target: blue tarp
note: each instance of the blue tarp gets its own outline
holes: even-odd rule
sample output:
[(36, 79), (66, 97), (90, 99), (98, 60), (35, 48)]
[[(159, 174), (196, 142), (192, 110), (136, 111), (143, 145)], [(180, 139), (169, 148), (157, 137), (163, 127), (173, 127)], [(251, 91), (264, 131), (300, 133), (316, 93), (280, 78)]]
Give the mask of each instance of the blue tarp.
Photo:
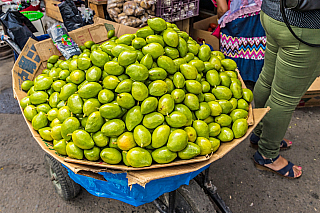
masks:
[(160, 179), (153, 180), (148, 183), (143, 187), (137, 184), (132, 185), (131, 190), (128, 184), (128, 180), (126, 177), (127, 173), (122, 173), (114, 174), (107, 172), (100, 172), (99, 174), (103, 176), (108, 181), (104, 181), (81, 175), (76, 174), (66, 167), (68, 171), (70, 178), (87, 190), (90, 193), (98, 197), (110, 198), (118, 200), (134, 206), (139, 206), (151, 202), (163, 194), (167, 192), (173, 191), (177, 189), (182, 185), (189, 185), (190, 180), (192, 179), (211, 165), (208, 165), (194, 172), (184, 174)]

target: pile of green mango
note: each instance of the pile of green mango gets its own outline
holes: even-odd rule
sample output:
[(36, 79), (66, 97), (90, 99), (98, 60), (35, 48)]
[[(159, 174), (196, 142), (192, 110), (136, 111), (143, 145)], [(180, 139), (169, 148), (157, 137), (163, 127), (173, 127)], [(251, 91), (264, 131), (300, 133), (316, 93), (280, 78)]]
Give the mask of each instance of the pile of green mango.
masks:
[(249, 105), (253, 98), (252, 91), (243, 88), (236, 72), (237, 65), (232, 59), (226, 59), (220, 51), (211, 51), (207, 44), (199, 45), (186, 33), (179, 30), (174, 24), (168, 23), (160, 18), (148, 19), (148, 26), (140, 29), (134, 34), (124, 34), (118, 38), (114, 37), (100, 45), (90, 41), (85, 42), (84, 46), (80, 46), (82, 53), (67, 60), (61, 60), (55, 54), (48, 59), (46, 69), (32, 81), (28, 80), (22, 83), (21, 87), (28, 95), (19, 102), (26, 118), (39, 133), (43, 140), (53, 141), (53, 147), (57, 153), (71, 158), (95, 161), (101, 160), (109, 164), (123, 164), (134, 167), (149, 167), (153, 162), (162, 164), (169, 163), (177, 159), (188, 160), (200, 155), (207, 155), (216, 151), (222, 142), (228, 142), (245, 135), (248, 128), (247, 120)]

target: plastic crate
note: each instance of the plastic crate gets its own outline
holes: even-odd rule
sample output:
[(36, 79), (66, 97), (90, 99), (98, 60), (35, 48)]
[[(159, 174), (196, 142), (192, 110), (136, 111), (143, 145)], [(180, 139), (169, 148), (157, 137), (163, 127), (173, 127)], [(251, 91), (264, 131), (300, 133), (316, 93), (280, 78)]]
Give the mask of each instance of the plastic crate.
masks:
[(199, 14), (199, 6), (200, 0), (157, 0), (156, 16), (162, 18), (168, 22), (173, 22), (183, 20), (194, 16), (198, 16)]
[(21, 13), (28, 18), (31, 22), (34, 21), (35, 21), (42, 18), (43, 17), (43, 13), (36, 11), (25, 11), (21, 12)]

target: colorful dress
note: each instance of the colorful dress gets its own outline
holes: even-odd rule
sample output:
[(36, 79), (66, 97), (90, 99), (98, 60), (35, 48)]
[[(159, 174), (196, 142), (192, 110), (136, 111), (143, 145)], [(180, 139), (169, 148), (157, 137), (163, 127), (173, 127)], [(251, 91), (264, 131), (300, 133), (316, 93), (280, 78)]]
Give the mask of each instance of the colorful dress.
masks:
[(220, 51), (223, 52), (226, 57), (234, 60), (237, 64), (243, 80), (248, 80), (256, 82), (262, 69), (264, 61), (264, 54), (266, 46), (266, 37), (265, 32), (260, 22), (260, 13), (262, 0), (231, 0), (229, 3), (229, 10), (219, 19), (220, 31)]

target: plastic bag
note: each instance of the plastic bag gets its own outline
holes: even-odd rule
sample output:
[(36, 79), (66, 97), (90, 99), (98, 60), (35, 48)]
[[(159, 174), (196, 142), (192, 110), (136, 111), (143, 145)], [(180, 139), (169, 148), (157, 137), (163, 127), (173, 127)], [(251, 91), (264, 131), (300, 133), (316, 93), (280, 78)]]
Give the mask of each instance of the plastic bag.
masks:
[(71, 58), (72, 56), (81, 54), (81, 52), (78, 46), (69, 36), (67, 32), (67, 30), (63, 24), (55, 24), (47, 30), (49, 35), (53, 41), (54, 44), (61, 53), (67, 59)]
[(72, 0), (66, 0), (58, 5), (61, 15), (63, 19), (64, 24), (69, 32), (73, 30), (77, 29), (83, 26), (85, 26), (84, 25), (80, 12), (77, 8)]
[(3, 13), (0, 17), (0, 21), (2, 24), (7, 35), (22, 49), (30, 37), (38, 41), (36, 37), (32, 34), (35, 32), (38, 32), (29, 19), (23, 15), (18, 11), (10, 11), (10, 10), (5, 13)]

